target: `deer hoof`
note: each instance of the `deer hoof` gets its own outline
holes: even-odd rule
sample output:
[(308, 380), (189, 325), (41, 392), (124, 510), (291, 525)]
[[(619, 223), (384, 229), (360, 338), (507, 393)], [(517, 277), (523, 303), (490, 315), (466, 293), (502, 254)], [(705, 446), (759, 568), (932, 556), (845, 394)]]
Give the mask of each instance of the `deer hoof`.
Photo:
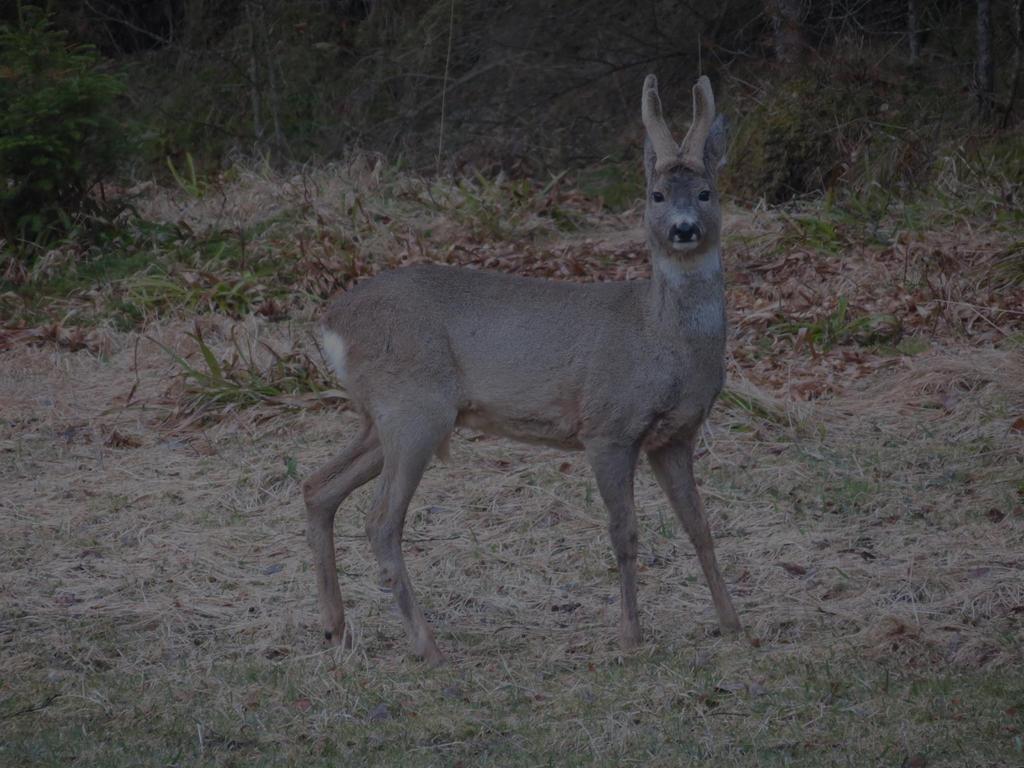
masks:
[(625, 624), (620, 627), (619, 635), (620, 647), (625, 651), (636, 650), (642, 643), (642, 637), (640, 628), (638, 624), (634, 625)]
[(352, 632), (347, 627), (343, 626), (340, 630), (325, 630), (324, 633), (325, 642), (332, 647), (340, 647), (347, 650), (352, 648), (354, 643)]
[(446, 664), (446, 659), (437, 646), (433, 644), (419, 650), (417, 654), (429, 666), (433, 668), (441, 667)]
[(732, 618), (732, 619), (721, 622), (720, 629), (722, 636), (729, 637), (737, 637), (744, 634), (744, 630), (742, 625), (737, 618)]

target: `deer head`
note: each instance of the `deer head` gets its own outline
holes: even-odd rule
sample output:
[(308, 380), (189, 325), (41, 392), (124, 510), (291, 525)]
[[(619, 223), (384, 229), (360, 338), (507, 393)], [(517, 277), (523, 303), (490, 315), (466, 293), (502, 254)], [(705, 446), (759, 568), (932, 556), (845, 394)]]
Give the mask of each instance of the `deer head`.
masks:
[(643, 88), (642, 115), (647, 137), (645, 143), (646, 192), (645, 221), (650, 246), (657, 254), (674, 255), (685, 262), (688, 256), (704, 253), (718, 245), (721, 226), (720, 204), (716, 187), (716, 173), (724, 163), (727, 137), (727, 123), (724, 117), (715, 115), (715, 102), (709, 79), (701, 75), (693, 89), (693, 122), (681, 144), (676, 144), (662, 115), (656, 77), (652, 74), (646, 77)]

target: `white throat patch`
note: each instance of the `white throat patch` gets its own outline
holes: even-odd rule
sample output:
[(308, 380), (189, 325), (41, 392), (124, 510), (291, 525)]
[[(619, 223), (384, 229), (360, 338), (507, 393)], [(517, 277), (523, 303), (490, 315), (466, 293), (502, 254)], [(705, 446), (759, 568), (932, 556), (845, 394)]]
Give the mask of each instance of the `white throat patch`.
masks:
[(653, 268), (661, 273), (670, 285), (678, 285), (688, 277), (701, 275), (710, 277), (713, 273), (721, 269), (720, 253), (716, 247), (694, 257), (687, 257), (683, 256), (675, 258), (660, 256), (653, 256)]
[(694, 332), (701, 335), (713, 335), (722, 333), (725, 325), (724, 302), (724, 295), (717, 291), (697, 296), (689, 289), (685, 287), (686, 283), (719, 280), (722, 268), (720, 252), (715, 248), (692, 258), (683, 258), (661, 255), (653, 255), (653, 269), (672, 290), (682, 290), (692, 297), (693, 303), (680, 305), (685, 324)]

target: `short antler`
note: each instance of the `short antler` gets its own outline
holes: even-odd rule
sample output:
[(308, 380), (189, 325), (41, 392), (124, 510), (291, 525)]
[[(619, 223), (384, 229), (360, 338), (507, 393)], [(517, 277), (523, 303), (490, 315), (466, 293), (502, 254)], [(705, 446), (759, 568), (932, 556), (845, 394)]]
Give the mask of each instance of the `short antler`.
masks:
[(656, 156), (655, 171), (663, 172), (675, 166), (683, 164), (703, 168), (703, 149), (715, 116), (714, 96), (709, 79), (705, 76), (700, 77), (693, 89), (693, 122), (681, 145), (675, 143), (662, 115), (661, 104), (657, 87), (657, 78), (652, 73), (646, 77), (643, 89), (642, 112), (643, 122)]
[(679, 147), (674, 141), (662, 115), (661, 103), (658, 92), (656, 75), (648, 74), (645, 80), (643, 89), (642, 110), (642, 117), (644, 125), (653, 147), (656, 159), (656, 170), (661, 171), (665, 170), (678, 162)]
[(689, 130), (681, 145), (680, 154), (685, 163), (703, 167), (704, 146), (710, 131), (715, 115), (715, 103), (709, 77), (701, 75), (693, 89), (693, 121)]

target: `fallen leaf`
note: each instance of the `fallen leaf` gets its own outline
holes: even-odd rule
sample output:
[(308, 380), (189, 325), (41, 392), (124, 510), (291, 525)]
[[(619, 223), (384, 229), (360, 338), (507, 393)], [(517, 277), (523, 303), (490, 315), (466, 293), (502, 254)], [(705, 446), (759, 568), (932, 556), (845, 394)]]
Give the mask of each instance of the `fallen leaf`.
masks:
[(798, 564), (786, 562), (779, 563), (782, 568), (792, 575), (804, 575), (808, 572), (805, 567)]
[(1024, 432), (1024, 416), (1020, 416), (1014, 420), (1010, 427), (1011, 431), (1020, 432)]
[(443, 698), (454, 700), (465, 700), (466, 698), (464, 693), (461, 687), (457, 685), (451, 685), (442, 689), (441, 693)]
[(113, 448), (139, 448), (142, 444), (140, 439), (131, 435), (124, 435), (115, 429), (113, 429), (104, 442), (105, 446)]
[(996, 508), (991, 508), (986, 512), (986, 516), (992, 523), (998, 523), (1005, 519), (1006, 514), (1000, 510)]
[(293, 701), (293, 706), (297, 709), (302, 712), (308, 711), (312, 706), (311, 701), (307, 698), (301, 698)]
[(927, 764), (926, 758), (921, 754), (919, 753), (905, 758), (901, 765), (901, 768), (926, 768)]
[(554, 604), (550, 607), (552, 612), (572, 612), (581, 607), (581, 603), (577, 602), (569, 602), (571, 603), (558, 604)]
[(717, 684), (715, 687), (715, 692), (735, 694), (747, 692), (748, 688), (746, 683), (736, 681), (732, 682), (724, 681)]

